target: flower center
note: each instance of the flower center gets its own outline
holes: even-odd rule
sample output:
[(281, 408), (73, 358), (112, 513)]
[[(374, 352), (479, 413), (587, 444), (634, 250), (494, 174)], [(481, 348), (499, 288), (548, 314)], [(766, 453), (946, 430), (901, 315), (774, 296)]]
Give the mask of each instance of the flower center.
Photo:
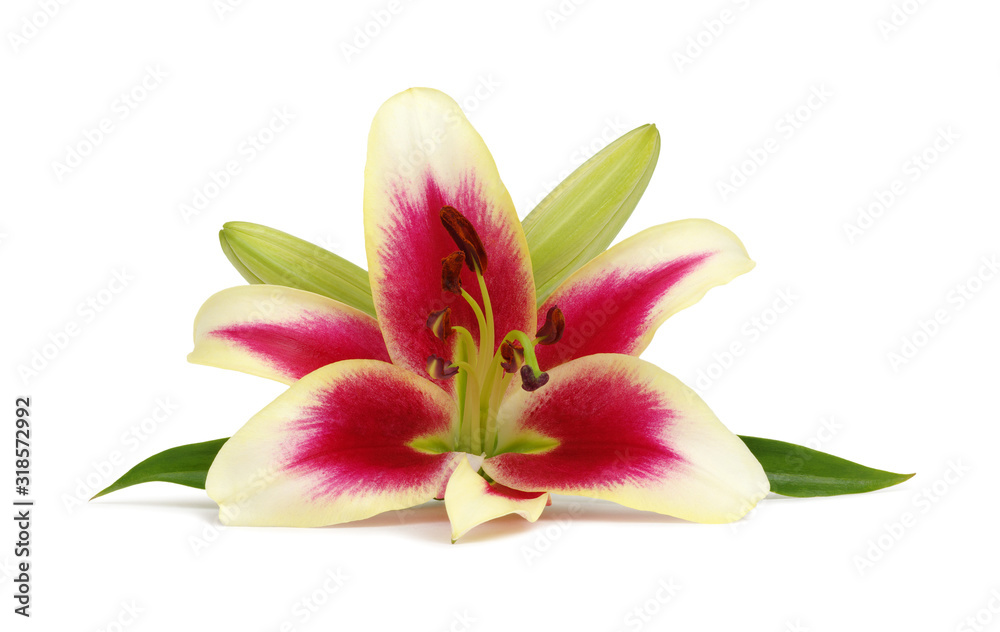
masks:
[[(442, 260), (442, 289), (462, 297), (469, 305), (477, 320), (479, 337), (477, 342), (469, 330), (451, 322), (451, 308), (430, 313), (426, 324), (436, 337), (446, 342), (453, 335), (457, 337), (452, 361), (432, 354), (427, 360), (427, 371), (432, 379), (455, 379), (460, 422), (455, 439), (456, 449), (467, 453), (492, 455), (497, 447), (498, 435), (497, 412), (513, 377), (519, 373), (524, 390), (533, 391), (545, 385), (550, 377), (539, 368), (534, 349), (537, 344), (553, 344), (561, 338), (565, 325), (563, 314), (556, 306), (548, 310), (545, 322), (534, 338), (519, 330), (512, 330), (505, 335), (498, 347), (494, 349), (495, 323), (492, 305), (484, 276), (487, 264), (487, 253), (472, 223), (453, 207), (445, 206), (440, 211), (441, 221), (459, 249)], [(480, 290), (482, 305), (462, 285), (461, 273), (464, 266), (474, 273)]]

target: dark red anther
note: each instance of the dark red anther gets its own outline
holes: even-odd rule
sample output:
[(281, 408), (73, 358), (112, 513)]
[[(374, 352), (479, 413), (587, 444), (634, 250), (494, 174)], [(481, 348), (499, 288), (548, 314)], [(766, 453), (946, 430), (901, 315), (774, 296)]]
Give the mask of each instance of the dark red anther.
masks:
[(469, 220), (453, 207), (445, 205), (440, 212), (440, 216), (442, 223), (459, 248), (464, 252), (466, 265), (474, 272), (478, 269), (479, 273), (484, 273), (487, 265), (487, 255), (479, 236)]
[(462, 284), (460, 276), (463, 265), (466, 259), (463, 251), (457, 251), (447, 256), (441, 260), (442, 268), (442, 290), (460, 295), (462, 288)]
[(520, 343), (516, 340), (511, 342), (504, 341), (500, 348), (500, 352), (502, 360), (500, 364), (506, 373), (515, 373), (519, 365), (523, 362), (524, 356), (523, 349)]
[(564, 332), (565, 326), (565, 319), (563, 314), (558, 307), (554, 306), (547, 311), (546, 320), (542, 327), (538, 331), (536, 335), (537, 340), (537, 344), (548, 345), (554, 344), (560, 340)]
[(445, 359), (436, 355), (430, 355), (427, 359), (426, 367), (430, 378), (439, 380), (444, 379), (449, 379), (458, 373), (459, 367), (454, 365), (449, 365)]
[(525, 391), (534, 391), (545, 385), (549, 379), (549, 375), (543, 371), (537, 376), (536, 376), (531, 366), (525, 365), (521, 367), (522, 387)]
[(431, 312), (428, 317), (427, 322), (427, 327), (433, 332), (435, 336), (441, 340), (446, 340), (453, 332), (451, 325), (451, 308), (446, 308), (442, 310)]

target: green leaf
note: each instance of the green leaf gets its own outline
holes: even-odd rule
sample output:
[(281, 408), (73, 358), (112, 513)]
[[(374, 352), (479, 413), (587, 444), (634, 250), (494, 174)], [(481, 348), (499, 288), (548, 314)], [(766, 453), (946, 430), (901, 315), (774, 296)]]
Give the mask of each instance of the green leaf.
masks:
[(115, 491), (138, 484), (157, 481), (174, 483), (204, 490), (208, 470), (219, 451), (228, 438), (210, 441), (180, 446), (163, 451), (146, 459), (131, 469), (111, 485), (94, 496), (91, 500)]
[(657, 162), (661, 137), (653, 124), (647, 124), (625, 134), (591, 158), (572, 173), (538, 204), (524, 220), (523, 225), (532, 260), (538, 304), (542, 304), (561, 282), (584, 264), (608, 248), (631, 214), (646, 188)]
[(899, 484), (911, 478), (914, 474), (899, 474), (872, 468), (806, 447), (780, 441), (746, 436), (739, 436), (761, 464), (770, 482), (772, 492), (786, 496), (803, 497), (828, 496), (868, 492)]
[(224, 253), (244, 279), (253, 284), (265, 283), (305, 290), (326, 296), (374, 316), (375, 312), (367, 271), (348, 261), (316, 245), (283, 232), (262, 225), (245, 222), (227, 222), (220, 232), (220, 242)]

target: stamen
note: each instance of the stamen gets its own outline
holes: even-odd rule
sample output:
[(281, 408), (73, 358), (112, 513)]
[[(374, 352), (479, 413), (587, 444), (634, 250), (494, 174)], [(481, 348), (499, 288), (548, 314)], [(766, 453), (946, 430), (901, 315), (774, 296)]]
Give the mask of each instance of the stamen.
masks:
[(547, 311), (545, 324), (537, 331), (535, 344), (549, 345), (554, 344), (560, 340), (564, 332), (565, 326), (565, 319), (563, 314), (557, 306), (553, 306)]
[(487, 320), (478, 304), (472, 296), (465, 290), (461, 288), (461, 294), (475, 314), (479, 328), (480, 336), (480, 346), (486, 347), (482, 344), (485, 338), (487, 325)]
[(431, 312), (427, 320), (427, 326), (439, 340), (445, 340), (452, 335), (453, 331), (451, 324), (451, 308), (446, 308), (442, 310)]
[[(458, 397), (459, 421), (456, 430), (457, 445), (460, 451), (478, 454), (487, 449), (494, 450), (497, 441), (493, 399), (494, 382), (508, 384), (512, 376), (500, 371), (500, 353), (494, 354), (494, 321), (492, 307), (484, 276), (487, 263), (487, 256), (481, 240), (471, 222), (452, 206), (441, 207), (439, 215), (443, 225), (460, 250), (442, 259), (442, 289), (462, 297), (474, 314), (478, 328), (478, 346), (474, 341), (470, 331), (462, 326), (451, 326), (451, 312), (448, 308), (428, 314), (427, 325), (439, 339), (444, 340), (452, 333), (458, 333), (455, 360), (449, 364), (442, 358), (434, 356), (428, 357), (428, 373), (437, 380), (457, 375), (455, 390)], [(461, 275), (463, 263), (476, 275), (480, 291), (479, 301), (462, 287)], [(530, 345), (532, 341), (520, 331), (522, 343)], [(497, 389), (497, 405), (504, 389)], [(537, 369), (533, 354), (531, 364)], [(521, 358), (515, 353), (515, 362)]]
[(437, 380), (448, 379), (457, 374), (459, 370), (459, 366), (455, 365), (451, 365), (442, 357), (435, 355), (428, 356), (426, 365), (427, 371), (431, 378)]
[(462, 284), (460, 274), (462, 266), (466, 259), (465, 254), (461, 251), (457, 251), (447, 256), (441, 260), (442, 268), (442, 290), (456, 294), (460, 294), (462, 290)]
[(461, 412), (461, 423), (459, 445), (460, 451), (478, 454), (482, 452), (482, 437), (480, 429), (480, 412), (478, 404), (477, 395), (481, 390), (481, 384), (475, 372), (470, 370), (471, 366), (465, 363), (465, 370), (460, 374), (465, 376), (468, 381), (468, 387), (466, 391)]
[(546, 372), (541, 372), (537, 375), (532, 367), (528, 365), (524, 365), (521, 369), (522, 387), (525, 391), (534, 391), (543, 386), (549, 381), (549, 376)]
[[(528, 391), (534, 391), (547, 383), (549, 376), (540, 369), (534, 350), (534, 343), (523, 331), (513, 330), (505, 336), (505, 342), (509, 339), (520, 343), (524, 364), (520, 370), (523, 388)], [(494, 360), (495, 364), (503, 354), (499, 352)]]
[(524, 349), (518, 341), (509, 342), (505, 340), (500, 347), (500, 353), (502, 360), (500, 364), (505, 373), (516, 373), (519, 365), (524, 361)]
[(440, 212), (440, 218), (445, 228), (458, 246), (465, 253), (465, 262), (471, 271), (485, 272), (487, 264), (487, 255), (480, 238), (469, 220), (453, 207), (445, 205)]
[(494, 340), (495, 324), (491, 300), (482, 272), (477, 272), (476, 274), (483, 303), (483, 312), (485, 316), (485, 322), (486, 328), (481, 330), (481, 362), (484, 367), (488, 365), (494, 349)]
[(451, 331), (459, 335), (460, 345), (464, 344), (465, 346), (462, 351), (465, 355), (460, 357), (460, 359), (475, 357), (476, 349), (471, 333), (466, 328), (459, 325), (453, 325)]

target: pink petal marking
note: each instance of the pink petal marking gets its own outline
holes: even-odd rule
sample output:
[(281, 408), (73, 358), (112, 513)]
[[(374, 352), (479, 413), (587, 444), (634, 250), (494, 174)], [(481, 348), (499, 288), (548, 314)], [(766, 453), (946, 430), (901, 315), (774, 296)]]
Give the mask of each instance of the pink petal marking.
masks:
[(501, 434), (500, 447), (523, 445), (525, 453), (505, 452), (486, 459), (481, 468), (495, 481), (516, 489), (586, 496), (615, 502), (623, 505), (700, 522), (723, 523), (739, 519), (767, 494), (769, 486), (766, 474), (743, 442), (720, 422), (700, 397), (677, 379), (644, 360), (620, 354), (598, 354), (579, 358), (552, 370), (550, 384), (535, 393), (517, 392), (508, 396), (499, 410), (498, 421), (507, 434)]
[(431, 481), (446, 481), (455, 463), (451, 453), (429, 454), (417, 451), (406, 445), (418, 437), (443, 433), (449, 430), (453, 412), (449, 403), (445, 406), (411, 383), (401, 380), (391, 371), (361, 370), (355, 375), (334, 384), (317, 394), (317, 403), (303, 410), (302, 417), (290, 422), (289, 436), (296, 437), (295, 444), (287, 450), (286, 467), (314, 481), (313, 498), (317, 500), (343, 496), (388, 494), (426, 485)]
[[(376, 299), (381, 324), (395, 362), (423, 374), (425, 360), (430, 354), (449, 358), (453, 339), (446, 342), (437, 339), (426, 325), (428, 314), (451, 306), (453, 324), (464, 326), (478, 339), (478, 324), (472, 311), (461, 297), (442, 290), (440, 261), (458, 248), (440, 221), (440, 209), (451, 205), (470, 220), (482, 239), (489, 257), (489, 264), (484, 276), (492, 301), (496, 325), (494, 351), (510, 328), (528, 330), (533, 324), (524, 307), (533, 303), (533, 287), (529, 269), (521, 257), (522, 250), (514, 227), (494, 220), (494, 202), (485, 198), (474, 173), (469, 172), (459, 179), (457, 189), (445, 190), (430, 172), (425, 174), (417, 186), (398, 187), (391, 196), (394, 209), (385, 225), (380, 228), (384, 235), (377, 253), (382, 270), (377, 286)], [(481, 303), (481, 294), (474, 274), (465, 268), (461, 273), (464, 288)]]
[(559, 445), (546, 452), (533, 454), (506, 453), (487, 459), (487, 472), (496, 479), (521, 489), (608, 489), (627, 485), (641, 487), (645, 482), (663, 479), (686, 462), (683, 456), (675, 451), (663, 440), (676, 414), (662, 396), (639, 381), (626, 369), (616, 367), (610, 370), (553, 374), (553, 378), (546, 387), (531, 395), (527, 405), (518, 415), (518, 428), (535, 432), (558, 441)]
[(703, 265), (714, 253), (699, 253), (685, 257), (666, 261), (652, 268), (631, 270), (625, 269), (610, 269), (604, 274), (580, 283), (566, 283), (558, 289), (537, 312), (538, 327), (543, 327), (549, 307), (557, 306), (563, 311), (566, 324), (562, 339), (554, 344), (537, 348), (536, 353), (542, 369), (546, 370), (578, 357), (600, 353), (638, 354), (645, 346), (643, 337), (648, 333), (660, 300), (675, 285)]
[(370, 359), (388, 362), (389, 356), (376, 321), (370, 318), (359, 319), (305, 312), (294, 321), (276, 322), (255, 322), (233, 325), (213, 331), (209, 335), (222, 339), (239, 346), (285, 375), (296, 380), (325, 365), (348, 359)]
[(486, 495), (496, 496), (513, 500), (528, 500), (537, 498), (547, 492), (543, 491), (539, 492), (530, 492), (522, 491), (507, 487), (498, 483), (494, 483), (488, 485), (484, 492)]

